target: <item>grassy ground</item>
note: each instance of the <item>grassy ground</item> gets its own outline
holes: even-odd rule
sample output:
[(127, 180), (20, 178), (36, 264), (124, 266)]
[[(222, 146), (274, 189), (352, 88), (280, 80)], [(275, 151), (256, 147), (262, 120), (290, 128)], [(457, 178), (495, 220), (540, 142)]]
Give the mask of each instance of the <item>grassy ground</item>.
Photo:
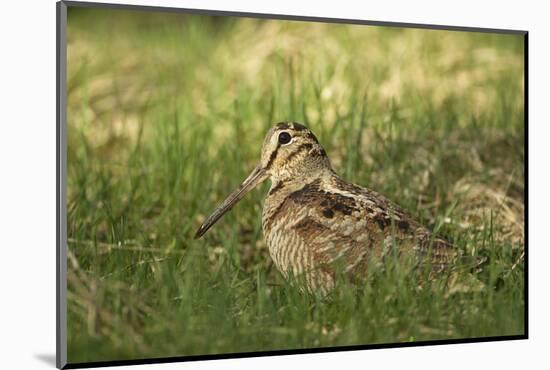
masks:
[[(522, 334), (524, 308), (524, 201), (523, 43), (520, 36), (271, 21), (246, 20), (122, 11), (70, 11), (68, 33), (68, 236), (69, 240), (68, 357), (71, 362), (170, 356)], [(193, 233), (211, 210), (244, 178), (258, 160), (261, 142), (270, 124), (287, 119), (305, 123), (317, 134), (338, 173), (347, 179), (385, 194), (469, 253), (491, 256), (490, 261), (481, 271), (419, 284), (395, 268), (372, 272), (360, 292), (344, 284), (329, 301), (304, 296), (285, 283), (270, 261), (261, 232), (261, 206), (268, 184), (250, 194), (201, 240), (192, 240)]]

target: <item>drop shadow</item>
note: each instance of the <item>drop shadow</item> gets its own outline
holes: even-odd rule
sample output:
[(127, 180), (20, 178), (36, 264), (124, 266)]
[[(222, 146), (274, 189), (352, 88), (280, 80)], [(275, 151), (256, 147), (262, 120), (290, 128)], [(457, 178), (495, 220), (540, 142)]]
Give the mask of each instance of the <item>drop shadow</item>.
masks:
[(54, 354), (49, 353), (45, 354), (34, 354), (34, 357), (39, 360), (46, 364), (51, 366), (55, 368), (56, 366), (56, 355)]

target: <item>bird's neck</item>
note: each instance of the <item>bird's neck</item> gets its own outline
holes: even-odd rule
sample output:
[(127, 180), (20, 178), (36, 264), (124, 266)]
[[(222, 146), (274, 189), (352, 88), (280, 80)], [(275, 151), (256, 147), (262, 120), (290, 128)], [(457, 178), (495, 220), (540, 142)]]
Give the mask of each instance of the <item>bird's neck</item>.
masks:
[(296, 191), (313, 182), (317, 182), (324, 183), (328, 181), (336, 175), (330, 167), (326, 167), (315, 171), (306, 172), (298, 176), (288, 177), (284, 178), (278, 177), (271, 179), (271, 187), (268, 193), (267, 197), (270, 197), (283, 200), (289, 195)]

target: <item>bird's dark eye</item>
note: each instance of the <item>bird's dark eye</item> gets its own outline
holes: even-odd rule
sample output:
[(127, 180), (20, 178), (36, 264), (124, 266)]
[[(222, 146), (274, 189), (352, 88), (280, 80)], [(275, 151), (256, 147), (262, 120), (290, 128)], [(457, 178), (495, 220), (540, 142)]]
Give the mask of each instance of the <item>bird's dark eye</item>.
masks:
[(285, 144), (289, 143), (291, 139), (291, 135), (287, 132), (281, 132), (278, 138), (279, 143), (281, 144)]

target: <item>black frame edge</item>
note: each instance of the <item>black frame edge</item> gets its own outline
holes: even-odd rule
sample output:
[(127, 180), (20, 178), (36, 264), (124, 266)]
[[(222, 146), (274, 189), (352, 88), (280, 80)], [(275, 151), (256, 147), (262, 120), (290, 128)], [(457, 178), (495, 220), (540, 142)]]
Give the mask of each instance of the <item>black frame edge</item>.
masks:
[(490, 342), (517, 340), (524, 340), (528, 338), (524, 335), (513, 335), (511, 336), (488, 337), (457, 339), (434, 340), (417, 342), (393, 343), (375, 344), (365, 345), (301, 349), (266, 351), (234, 353), (203, 355), (183, 356), (122, 360), (103, 361), (67, 364), (64, 369), (94, 368), (97, 367), (154, 364), (211, 360), (258, 357), (266, 357), (286, 355), (323, 353), (378, 349), (415, 347), (441, 345), (460, 344), (472, 344)]
[(524, 212), (523, 218), (524, 226), (525, 238), (523, 242), (523, 247), (525, 255), (524, 270), (523, 278), (524, 282), (524, 289), (523, 298), (525, 302), (524, 319), (524, 329), (525, 337), (529, 339), (529, 252), (529, 191), (529, 32), (525, 32), (523, 39), (523, 51), (524, 63), (523, 67), (524, 75), (523, 79), (524, 83), (523, 91), (524, 95), (523, 99), (524, 111), (523, 125), (524, 131), (524, 141), (523, 145), (524, 155), (524, 160), (523, 164), (524, 170), (523, 178), (524, 186), (523, 212)]
[(66, 88), (67, 84), (66, 73), (66, 37), (67, 15), (67, 5), (61, 1), (56, 3), (56, 368), (64, 368), (67, 364), (67, 304), (66, 300), (67, 294), (67, 262), (66, 225), (66, 152), (67, 148), (66, 139)]
[(213, 16), (233, 16), (255, 18), (284, 20), (350, 24), (410, 28), (438, 30), (474, 32), (492, 33), (521, 35), (526, 33), (526, 30), (503, 29), (499, 29), (476, 27), (468, 27), (445, 25), (400, 22), (390, 21), (362, 20), (358, 19), (336, 18), (313, 16), (288, 15), (282, 14), (260, 13), (237, 11), (231, 11), (208, 9), (165, 7), (161, 6), (145, 5), (118, 4), (112, 3), (90, 2), (72, 1), (63, 1), (67, 6), (76, 7), (121, 9), (141, 11), (152, 11), (210, 15)]

